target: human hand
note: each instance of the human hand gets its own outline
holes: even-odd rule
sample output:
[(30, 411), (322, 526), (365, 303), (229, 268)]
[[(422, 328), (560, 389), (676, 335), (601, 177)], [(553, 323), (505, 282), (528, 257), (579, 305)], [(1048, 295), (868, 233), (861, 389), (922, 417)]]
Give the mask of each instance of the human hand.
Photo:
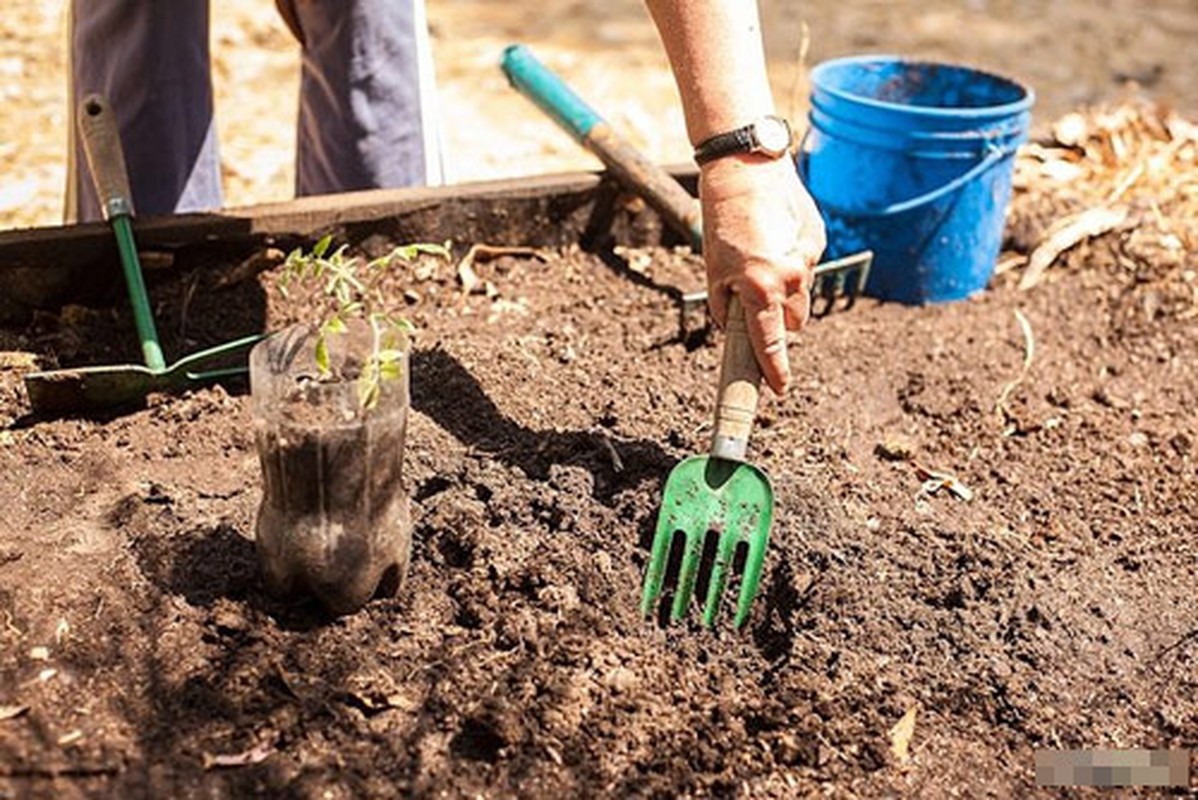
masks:
[(744, 308), (747, 332), (766, 382), (778, 395), (784, 394), (790, 377), (786, 337), (787, 330), (798, 330), (808, 318), (813, 270), (825, 247), (825, 229), (816, 205), (800, 181), (791, 158), (766, 160), (754, 155), (721, 157), (702, 166), (699, 185), (703, 219), (703, 244), (707, 275), (709, 304), (717, 324), (724, 326), (731, 293), (738, 293)]

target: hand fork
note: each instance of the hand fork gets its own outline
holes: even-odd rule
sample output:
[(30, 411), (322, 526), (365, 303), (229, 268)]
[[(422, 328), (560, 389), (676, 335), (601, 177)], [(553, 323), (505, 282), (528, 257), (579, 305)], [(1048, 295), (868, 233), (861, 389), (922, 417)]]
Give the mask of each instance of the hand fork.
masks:
[(703, 606), (703, 624), (709, 628), (714, 624), (728, 580), (741, 552), (744, 564), (734, 623), (738, 629), (746, 622), (759, 587), (773, 514), (773, 492), (767, 475), (744, 460), (759, 396), (761, 373), (746, 331), (743, 305), (734, 294), (729, 305), (710, 454), (690, 457), (675, 467), (667, 478), (642, 595), (641, 612), (651, 615), (664, 589), (671, 552), (681, 542), (681, 562), (669, 618), (676, 621), (686, 615), (713, 539), (715, 550)]

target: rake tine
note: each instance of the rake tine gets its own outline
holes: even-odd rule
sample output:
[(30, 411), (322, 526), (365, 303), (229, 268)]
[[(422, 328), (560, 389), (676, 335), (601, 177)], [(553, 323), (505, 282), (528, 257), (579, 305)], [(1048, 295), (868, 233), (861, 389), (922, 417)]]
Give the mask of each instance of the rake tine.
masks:
[(837, 294), (843, 283), (843, 273), (831, 273), (818, 276), (816, 293), (823, 306), (817, 311), (813, 311), (813, 315), (819, 317), (826, 316), (834, 311)]
[(850, 293), (846, 310), (853, 306), (858, 296), (863, 295), (865, 290), (866, 285), (872, 264), (873, 255), (872, 251), (866, 251), (866, 257), (857, 270), (857, 283), (854, 291)]

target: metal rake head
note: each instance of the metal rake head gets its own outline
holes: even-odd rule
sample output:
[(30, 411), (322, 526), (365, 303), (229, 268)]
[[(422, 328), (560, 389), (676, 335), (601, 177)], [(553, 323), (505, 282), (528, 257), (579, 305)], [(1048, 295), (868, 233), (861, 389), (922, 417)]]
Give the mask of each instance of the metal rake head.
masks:
[[(811, 294), (811, 316), (817, 318), (823, 317), (837, 310), (846, 311), (853, 307), (857, 298), (863, 294), (873, 260), (873, 252), (865, 250), (815, 266)], [(707, 293), (705, 289), (697, 292), (678, 293), (681, 337), (685, 339), (689, 332), (699, 330), (710, 323), (707, 314)]]
[(835, 310), (839, 302), (842, 310), (848, 310), (854, 305), (857, 298), (864, 292), (873, 258), (873, 252), (866, 250), (817, 265), (814, 270), (814, 277), (811, 294), (811, 313), (813, 317), (825, 316)]

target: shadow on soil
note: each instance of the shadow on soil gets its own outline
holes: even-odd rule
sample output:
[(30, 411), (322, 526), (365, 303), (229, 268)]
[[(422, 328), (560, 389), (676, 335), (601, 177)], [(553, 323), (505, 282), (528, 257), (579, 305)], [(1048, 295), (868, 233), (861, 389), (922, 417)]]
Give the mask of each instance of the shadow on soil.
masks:
[(412, 405), (463, 443), (521, 471), (532, 480), (546, 481), (552, 465), (582, 466), (592, 474), (595, 498), (609, 505), (614, 494), (644, 480), (660, 478), (669, 472), (676, 460), (655, 442), (644, 440), (620, 440), (598, 428), (592, 431), (534, 431), (504, 416), (470, 372), (450, 354), (440, 349), (416, 351), (412, 358)]
[[(266, 296), (258, 282), (243, 277), (230, 286), (218, 283), (223, 273), (213, 274), (202, 265), (185, 262), (185, 270), (164, 280), (152, 274), (145, 275), (156, 333), (168, 366), (187, 356), (245, 337), (262, 333), (266, 326)], [(40, 370), (84, 369), (99, 366), (144, 365), (139, 335), (118, 275), (111, 291), (91, 299), (105, 306), (66, 305), (56, 313), (39, 313), (25, 330), (26, 347), (37, 355)], [(13, 428), (25, 428), (49, 419), (71, 417), (106, 423), (146, 406), (144, 396), (114, 408), (89, 407), (88, 402), (72, 399), (74, 393), (57, 387), (50, 395), (64, 399), (72, 407), (52, 410), (33, 409), (13, 423)], [(247, 349), (195, 363), (190, 369), (203, 371), (245, 366)], [(248, 378), (242, 374), (219, 379), (231, 395), (248, 391)], [(81, 378), (66, 387), (83, 383)]]

